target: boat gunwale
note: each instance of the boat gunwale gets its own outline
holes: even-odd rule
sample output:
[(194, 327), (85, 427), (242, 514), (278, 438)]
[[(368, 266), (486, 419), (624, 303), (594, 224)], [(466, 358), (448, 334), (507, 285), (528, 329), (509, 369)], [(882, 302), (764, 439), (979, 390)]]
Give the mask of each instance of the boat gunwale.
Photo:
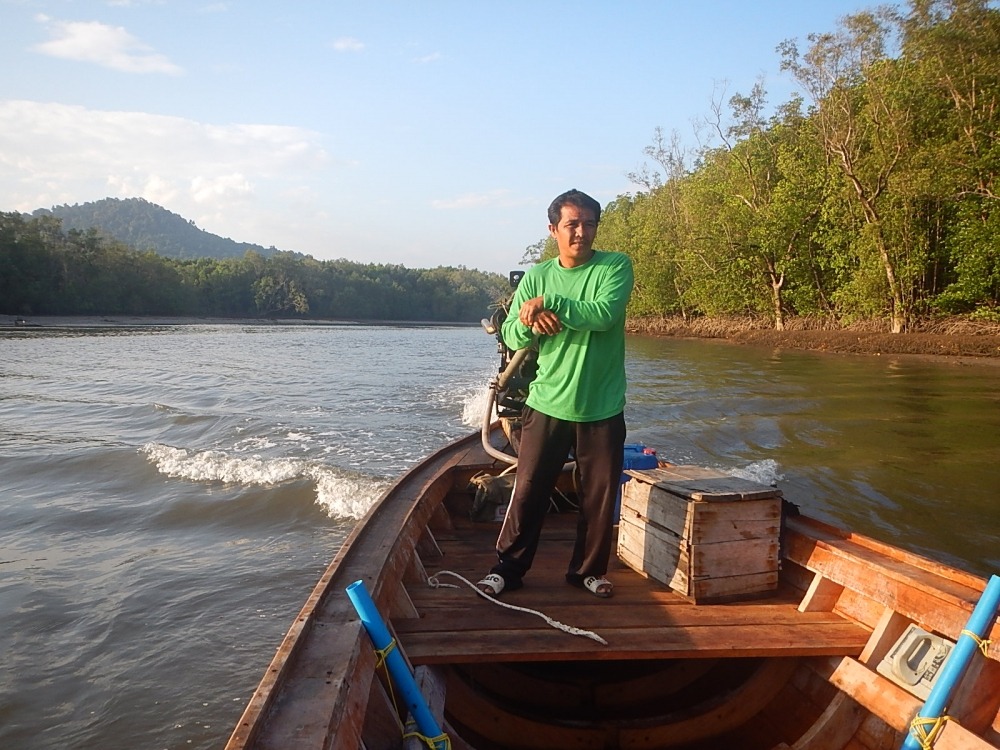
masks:
[[(254, 744), (267, 721), (271, 709), (285, 684), (315, 625), (323, 616), (323, 606), (334, 592), (334, 585), (364, 540), (374, 533), (383, 516), (390, 511), (393, 500), (412, 484), (415, 478), (436, 464), (443, 464), (432, 476), (432, 480), (439, 480), (453, 469), (453, 462), (445, 459), (459, 455), (481, 437), (477, 431), (445, 445), (405, 471), (383, 493), (354, 527), (311, 591), (306, 601), (280, 643), (226, 745), (224, 750), (237, 750)], [(406, 528), (418, 507), (424, 505), (428, 493), (420, 491), (395, 526), (393, 549), (371, 564), (374, 574), (366, 583), (374, 600), (379, 604), (392, 552), (397, 552)], [(420, 534), (414, 536), (405, 552), (411, 555)], [(357, 620), (359, 640), (365, 633)]]

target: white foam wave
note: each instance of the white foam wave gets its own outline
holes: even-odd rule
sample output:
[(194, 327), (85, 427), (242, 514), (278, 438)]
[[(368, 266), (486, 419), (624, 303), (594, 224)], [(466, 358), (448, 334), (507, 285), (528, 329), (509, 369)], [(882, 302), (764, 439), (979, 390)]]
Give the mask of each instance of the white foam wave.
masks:
[(779, 466), (777, 462), (771, 459), (767, 459), (762, 461), (752, 463), (741, 469), (731, 469), (726, 472), (733, 476), (741, 478), (761, 484), (772, 486), (785, 478), (779, 471)]
[[(488, 383), (469, 393), (463, 398), (463, 404), (462, 423), (468, 426), (477, 428), (481, 426), (489, 398), (489, 388)], [(491, 416), (491, 420), (496, 418), (496, 410), (494, 405)]]
[(361, 518), (389, 485), (388, 481), (356, 475), (348, 475), (331, 467), (300, 459), (280, 458), (263, 458), (259, 456), (235, 457), (217, 449), (197, 452), (149, 442), (140, 449), (160, 473), (172, 477), (205, 482), (218, 482), (249, 486), (274, 486), (285, 482), (307, 479), (316, 484), (316, 502), (332, 517)]
[(255, 485), (272, 485), (295, 478), (302, 473), (304, 462), (296, 459), (264, 459), (258, 456), (242, 457), (232, 457), (221, 451), (211, 450), (193, 453), (184, 449), (151, 443), (143, 446), (142, 450), (156, 466), (160, 472), (168, 476), (200, 481), (217, 481), (234, 484)]
[(254, 451), (264, 450), (275, 447), (276, 444), (267, 437), (252, 437), (237, 442), (234, 448), (237, 452)]
[(353, 478), (340, 475), (326, 468), (317, 467), (310, 473), (317, 483), (317, 501), (331, 517), (344, 517), (360, 519), (389, 486), (390, 482), (358, 477)]

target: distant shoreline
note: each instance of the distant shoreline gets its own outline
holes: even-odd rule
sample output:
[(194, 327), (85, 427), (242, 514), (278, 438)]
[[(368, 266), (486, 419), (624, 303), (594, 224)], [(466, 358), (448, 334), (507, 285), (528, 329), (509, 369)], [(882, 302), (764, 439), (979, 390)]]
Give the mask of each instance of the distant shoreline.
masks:
[(0, 315), (0, 330), (36, 330), (118, 328), (149, 328), (191, 325), (244, 325), (307, 326), (348, 326), (369, 325), (470, 327), (480, 325), (476, 323), (436, 321), (387, 320), (264, 318), (232, 318), (210, 317), (109, 315), (81, 316), (18, 316)]
[[(980, 324), (958, 321), (938, 324), (936, 328), (894, 335), (881, 330), (808, 328), (799, 321), (783, 331), (763, 327), (759, 322), (742, 319), (700, 319), (692, 322), (677, 318), (630, 319), (625, 327), (629, 334), (662, 337), (718, 340), (736, 344), (834, 353), (875, 355), (905, 355), (1000, 361), (1000, 325)], [(477, 323), (426, 321), (240, 318), (129, 316), (0, 316), (0, 332), (64, 329), (149, 328), (190, 325), (264, 325), (304, 327), (311, 326), (352, 326), (365, 325), (475, 327)]]

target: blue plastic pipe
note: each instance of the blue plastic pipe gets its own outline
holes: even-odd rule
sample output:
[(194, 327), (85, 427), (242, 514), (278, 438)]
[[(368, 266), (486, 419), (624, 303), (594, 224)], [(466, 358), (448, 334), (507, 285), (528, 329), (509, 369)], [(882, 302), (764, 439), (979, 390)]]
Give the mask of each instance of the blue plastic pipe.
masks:
[[(398, 647), (393, 647), (386, 656), (385, 661), (390, 676), (402, 695), (419, 731), (423, 736), (432, 740), (442, 736), (442, 731), (429, 709)], [(363, 581), (359, 580), (347, 587), (346, 591), (370, 637), (377, 650), (384, 650), (391, 644), (392, 638)], [(447, 740), (440, 740), (433, 745), (440, 750), (445, 750), (448, 744)]]
[[(961, 680), (972, 656), (978, 647), (977, 641), (964, 632), (958, 639), (954, 648), (944, 663), (924, 705), (918, 713), (918, 717), (936, 719), (943, 715), (953, 691)], [(1000, 603), (1000, 577), (993, 575), (989, 581), (978, 603), (971, 614), (965, 629), (982, 639), (989, 633)], [(920, 741), (910, 732), (902, 745), (903, 750), (921, 750)]]

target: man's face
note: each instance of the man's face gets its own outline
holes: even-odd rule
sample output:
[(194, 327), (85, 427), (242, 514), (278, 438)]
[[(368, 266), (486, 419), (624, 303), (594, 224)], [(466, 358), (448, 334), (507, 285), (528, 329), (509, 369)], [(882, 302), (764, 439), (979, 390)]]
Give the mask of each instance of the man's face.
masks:
[(572, 205), (562, 205), (561, 216), (558, 225), (549, 225), (550, 234), (557, 240), (560, 262), (563, 267), (571, 268), (587, 262), (594, 256), (592, 246), (597, 232), (597, 221), (592, 211)]

